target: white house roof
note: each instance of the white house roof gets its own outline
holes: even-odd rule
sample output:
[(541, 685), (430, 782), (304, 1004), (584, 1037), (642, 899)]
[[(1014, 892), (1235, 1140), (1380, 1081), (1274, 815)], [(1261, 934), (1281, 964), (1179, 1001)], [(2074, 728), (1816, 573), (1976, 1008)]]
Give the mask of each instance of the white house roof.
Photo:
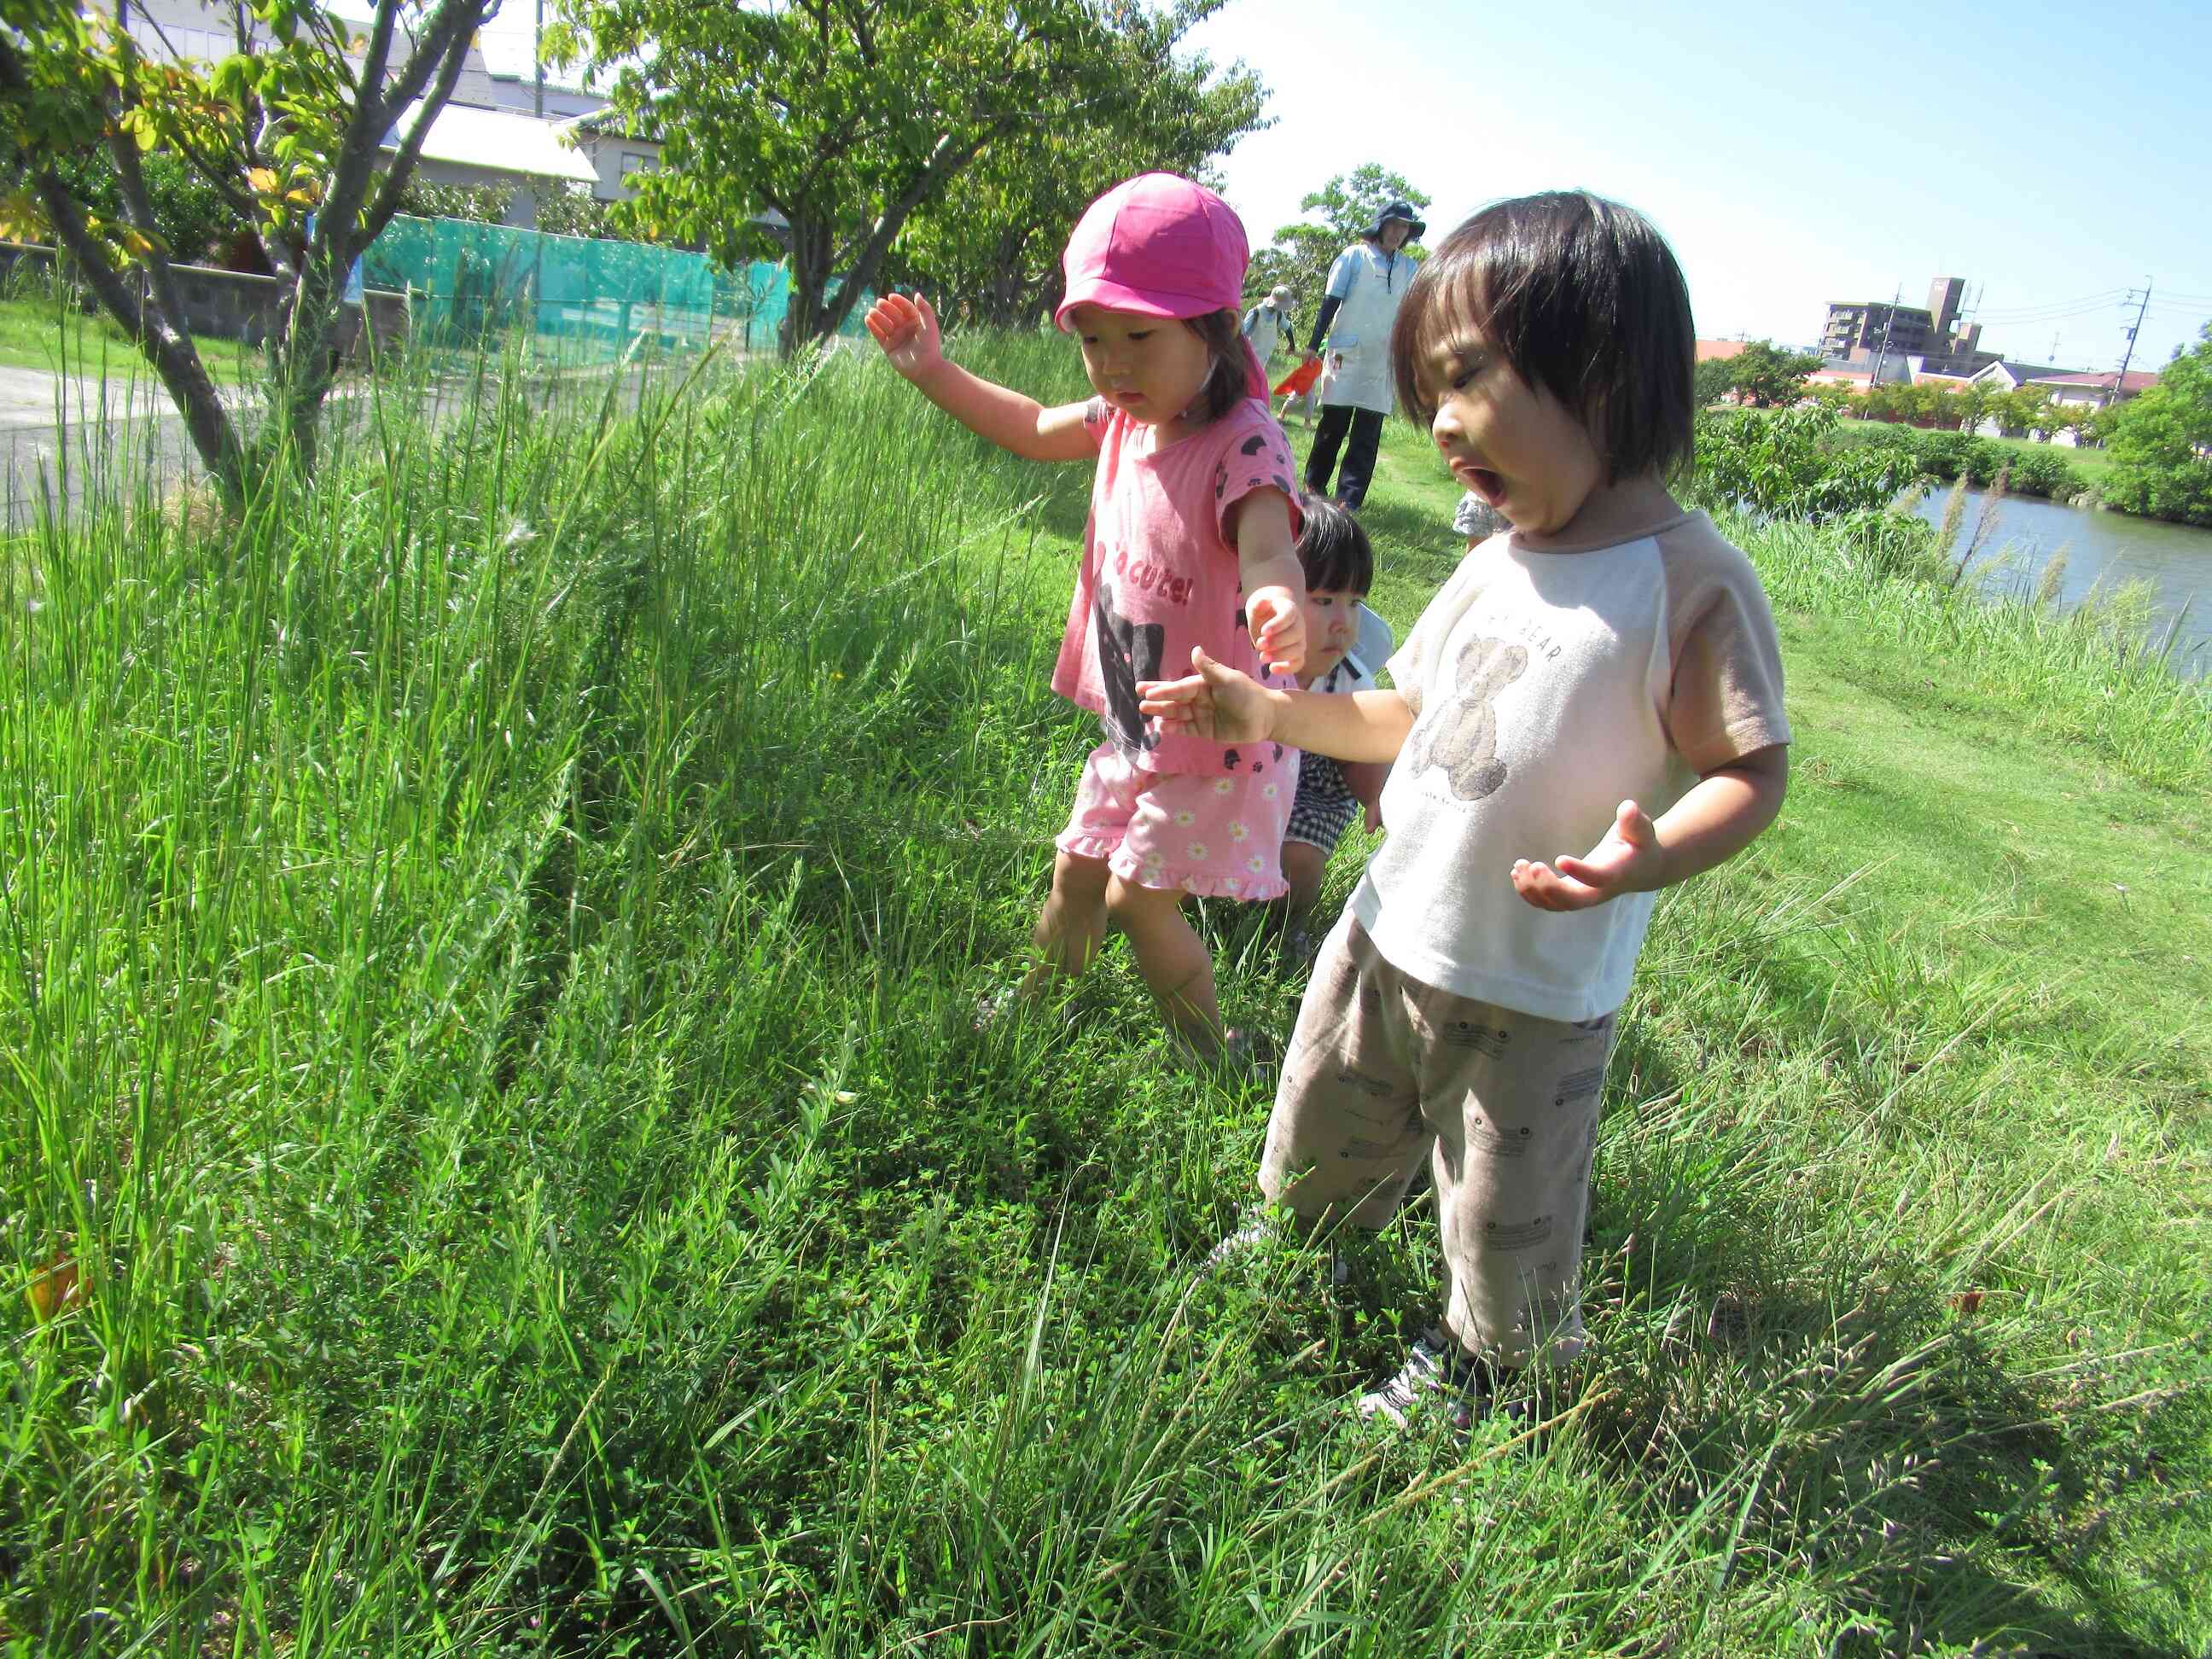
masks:
[[(556, 178), (592, 185), (599, 176), (590, 162), (563, 141), (556, 125), (521, 113), (447, 104), (434, 118), (422, 146), (422, 158), (463, 167), (537, 178)], [(410, 130), (422, 106), (411, 105), (385, 138), (383, 149), (397, 149), (399, 133)]]

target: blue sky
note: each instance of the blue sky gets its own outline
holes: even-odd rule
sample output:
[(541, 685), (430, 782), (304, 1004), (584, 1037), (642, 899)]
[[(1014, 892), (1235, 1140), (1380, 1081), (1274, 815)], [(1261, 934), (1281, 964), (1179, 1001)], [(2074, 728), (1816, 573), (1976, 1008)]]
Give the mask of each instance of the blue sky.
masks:
[(1260, 246), (1328, 176), (1376, 161), (1430, 194), (1431, 240), (1486, 201), (1540, 189), (1584, 186), (1642, 208), (1669, 237), (1687, 272), (1700, 332), (1812, 343), (1831, 300), (1887, 299), (1899, 284), (1917, 306), (1937, 275), (1966, 277), (1987, 347), (2027, 361), (2101, 370), (2117, 368), (2124, 343), (2122, 292), (2154, 283), (2132, 367), (2159, 367), (2212, 315), (2211, 4), (2124, 4), (2093, 9), (2030, 0), (2002, 7), (1884, 0), (1821, 9), (1716, 0), (1693, 9), (1567, 1), (1507, 7), (1441, 0), (1233, 0), (1187, 39), (1221, 64), (1242, 57), (1268, 85), (1274, 128), (1243, 140), (1222, 165), (1229, 195)]

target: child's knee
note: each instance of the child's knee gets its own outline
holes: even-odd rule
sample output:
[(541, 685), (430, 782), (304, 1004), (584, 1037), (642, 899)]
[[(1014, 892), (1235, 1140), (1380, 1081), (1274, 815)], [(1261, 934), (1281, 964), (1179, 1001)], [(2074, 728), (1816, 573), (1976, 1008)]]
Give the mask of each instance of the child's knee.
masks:
[(1103, 888), (1103, 902), (1109, 918), (1125, 931), (1146, 931), (1172, 925), (1188, 929), (1189, 924), (1182, 913), (1185, 894), (1179, 890), (1150, 888), (1112, 875)]
[(1105, 904), (1113, 878), (1107, 862), (1103, 860), (1060, 851), (1056, 854), (1052, 887), (1053, 896), (1063, 902), (1094, 906)]

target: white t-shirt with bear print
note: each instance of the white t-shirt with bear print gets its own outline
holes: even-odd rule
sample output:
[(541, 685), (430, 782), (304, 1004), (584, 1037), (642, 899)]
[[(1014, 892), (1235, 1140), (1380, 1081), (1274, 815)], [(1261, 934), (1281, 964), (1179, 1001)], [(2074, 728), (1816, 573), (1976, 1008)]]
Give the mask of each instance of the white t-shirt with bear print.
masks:
[(1671, 518), (1635, 539), (1594, 547), (1547, 541), (1540, 550), (1509, 529), (1468, 553), (1388, 665), (1416, 718), (1381, 799), (1389, 833), (1349, 904), (1385, 959), (1416, 980), (1505, 1008), (1563, 1022), (1592, 1019), (1623, 1002), (1656, 896), (1634, 893), (1571, 914), (1540, 910), (1518, 897), (1510, 878), (1514, 860), (1585, 855), (1605, 836), (1625, 798), (1658, 817), (1705, 771), (1789, 738), (1778, 644), (1770, 608), (1749, 561), (1698, 512)]

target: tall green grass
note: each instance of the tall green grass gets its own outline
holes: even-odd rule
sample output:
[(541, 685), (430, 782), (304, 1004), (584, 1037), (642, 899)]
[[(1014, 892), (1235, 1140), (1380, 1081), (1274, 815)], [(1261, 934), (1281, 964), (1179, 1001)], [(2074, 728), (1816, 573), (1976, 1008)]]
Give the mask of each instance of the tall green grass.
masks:
[[(434, 415), (404, 385), (354, 406), (313, 487), (270, 489), (235, 524), (127, 485), (15, 542), (0, 568), (0, 1030), (11, 1389), (0, 1414), (0, 1622), (21, 1652), (1316, 1652), (2190, 1651), (2204, 1639), (2205, 1285), (2193, 1259), (2204, 1210), (2200, 1034), (2176, 1057), (2078, 1013), (2060, 1043), (2020, 965), (1766, 849), (1665, 901), (1611, 1084), (1589, 1291), (1598, 1355), (1552, 1391), (1540, 1425), (1485, 1424), (1471, 1443), (1360, 1431), (1340, 1407), (1428, 1316), (1437, 1269), (1425, 1210), (1359, 1249), (1346, 1286), (1297, 1251), (1200, 1285), (1188, 1267), (1248, 1196), (1267, 1100), (1255, 1085), (1178, 1070), (1125, 964), (1077, 1004), (977, 1031), (972, 1009), (1018, 957), (1089, 732), (1045, 691), (1090, 479), (995, 455), (862, 357), (546, 385), (521, 361), (493, 362)], [(1231, 1017), (1285, 1029), (1299, 987), (1251, 927), (1213, 910)], [(2027, 1098), (2093, 1072), (2105, 1093), (2083, 1112), (2128, 1158), (2071, 1168)], [(1064, 342), (977, 343), (994, 376), (1058, 395), (1080, 384)]]

